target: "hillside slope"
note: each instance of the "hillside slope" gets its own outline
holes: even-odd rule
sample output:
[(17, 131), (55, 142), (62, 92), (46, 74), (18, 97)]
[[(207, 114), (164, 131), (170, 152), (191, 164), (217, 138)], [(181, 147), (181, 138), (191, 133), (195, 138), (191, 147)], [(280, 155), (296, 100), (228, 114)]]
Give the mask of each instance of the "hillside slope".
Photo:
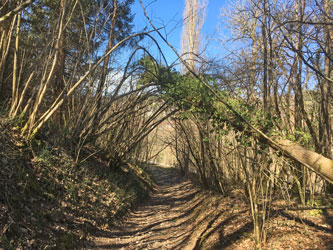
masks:
[(84, 148), (81, 154), (83, 159), (90, 155), (88, 159), (76, 165), (74, 154), (69, 142), (62, 136), (53, 131), (53, 134), (45, 134), (43, 138), (36, 139), (31, 143), (26, 142), (20, 135), (18, 130), (13, 123), (5, 122), (2, 118), (0, 126), (0, 249), (69, 249), (80, 248), (86, 244), (86, 240), (90, 233), (108, 227), (125, 214), (128, 210), (145, 197), (152, 187), (152, 180), (142, 169), (134, 165), (126, 164), (116, 170), (111, 170), (105, 157), (100, 153), (95, 153), (95, 148)]

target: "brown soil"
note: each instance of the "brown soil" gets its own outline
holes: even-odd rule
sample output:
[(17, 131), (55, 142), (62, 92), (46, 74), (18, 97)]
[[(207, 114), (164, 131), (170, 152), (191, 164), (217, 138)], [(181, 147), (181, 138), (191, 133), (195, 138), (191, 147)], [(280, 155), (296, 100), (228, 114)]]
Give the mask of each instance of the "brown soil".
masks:
[[(210, 194), (206, 191), (202, 191), (188, 180), (180, 177), (177, 171), (172, 168), (156, 167), (151, 170), (157, 184), (157, 188), (146, 201), (137, 207), (134, 211), (130, 212), (122, 222), (110, 229), (103, 229), (90, 235), (90, 240), (95, 244), (88, 249), (179, 249), (183, 250), (190, 249), (254, 249), (251, 218), (245, 202), (240, 199), (241, 195), (236, 193), (228, 198)], [(304, 220), (296, 214), (289, 214), (285, 212), (281, 212), (272, 219), (268, 242), (262, 249), (332, 249), (332, 228), (322, 219), (317, 217)]]

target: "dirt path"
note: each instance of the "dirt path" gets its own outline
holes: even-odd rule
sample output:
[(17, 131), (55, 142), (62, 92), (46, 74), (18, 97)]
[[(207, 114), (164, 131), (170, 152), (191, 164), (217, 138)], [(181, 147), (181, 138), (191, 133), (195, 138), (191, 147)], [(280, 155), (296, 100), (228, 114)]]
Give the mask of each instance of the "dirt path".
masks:
[(153, 175), (158, 185), (158, 188), (145, 203), (138, 207), (135, 211), (131, 212), (119, 227), (115, 228), (111, 231), (105, 231), (93, 239), (96, 243), (95, 249), (194, 249), (199, 247), (201, 236), (209, 231), (217, 217), (210, 211), (211, 215), (207, 217), (208, 213), (201, 211), (205, 203), (200, 191), (187, 180), (182, 179), (175, 170), (161, 167), (153, 168)]
[[(134, 249), (139, 250), (144, 249), (152, 250), (174, 249), (183, 250), (215, 249), (242, 250), (254, 247), (254, 242), (251, 236), (253, 227), (250, 214), (244, 202), (239, 199), (239, 193), (225, 197), (209, 194), (205, 191), (201, 191), (187, 180), (181, 178), (176, 170), (171, 168), (157, 167), (151, 170), (157, 184), (157, 188), (145, 202), (128, 215), (120, 225), (109, 230), (103, 230), (96, 233), (89, 239), (96, 244), (88, 249)], [(332, 249), (331, 230), (321, 225), (323, 221), (315, 216), (315, 223), (309, 220), (308, 214), (304, 219), (298, 215), (283, 212), (271, 219), (274, 227), (271, 232), (271, 236), (266, 249)]]

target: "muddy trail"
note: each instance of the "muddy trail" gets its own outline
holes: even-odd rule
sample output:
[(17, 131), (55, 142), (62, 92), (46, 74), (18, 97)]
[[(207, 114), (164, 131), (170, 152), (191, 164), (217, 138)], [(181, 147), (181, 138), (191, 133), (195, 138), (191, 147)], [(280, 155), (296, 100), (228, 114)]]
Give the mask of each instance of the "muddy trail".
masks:
[[(126, 217), (122, 223), (111, 230), (100, 231), (92, 239), (95, 243), (94, 249), (202, 249), (205, 241), (208, 237), (212, 238), (214, 242), (209, 246), (218, 249), (227, 247), (230, 240), (227, 236), (223, 242), (215, 241), (220, 238), (223, 231), (223, 226), (245, 211), (235, 211), (228, 205), (212, 201), (210, 197), (193, 185), (189, 180), (182, 178), (176, 170), (171, 168), (156, 167), (152, 169), (152, 173), (157, 184), (157, 188), (143, 204), (139, 206)], [(240, 225), (242, 231), (246, 231), (251, 230), (251, 226), (248, 222), (246, 225)]]

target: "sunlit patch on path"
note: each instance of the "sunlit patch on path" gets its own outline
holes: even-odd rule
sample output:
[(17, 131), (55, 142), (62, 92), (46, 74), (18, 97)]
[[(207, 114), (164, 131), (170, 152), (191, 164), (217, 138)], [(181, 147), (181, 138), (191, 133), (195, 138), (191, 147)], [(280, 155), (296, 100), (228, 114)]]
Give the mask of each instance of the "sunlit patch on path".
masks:
[[(227, 198), (201, 190), (187, 179), (181, 177), (176, 169), (168, 167), (156, 166), (151, 171), (156, 181), (156, 189), (151, 194), (149, 198), (127, 215), (123, 221), (118, 225), (106, 230), (102, 230), (92, 233), (89, 238), (92, 244), (88, 249), (145, 249), (149, 250), (172, 249), (180, 250), (219, 249), (239, 250), (254, 247), (253, 232), (253, 226), (249, 210), (239, 190), (235, 190)], [(275, 212), (276, 214), (271, 218), (274, 228), (266, 248), (285, 249), (288, 245), (293, 249), (330, 249), (332, 230), (328, 228), (324, 230), (318, 223), (313, 223), (303, 219), (294, 220), (299, 216), (293, 213), (294, 218), (287, 218), (285, 213)]]
[(151, 194), (150, 198), (127, 216), (120, 226), (116, 227), (111, 230), (98, 232), (94, 238), (95, 244), (94, 249), (194, 249), (199, 248), (203, 240), (208, 234), (212, 234), (216, 225), (224, 221), (232, 220), (234, 216), (230, 216), (226, 219), (222, 215), (226, 213), (226, 209), (233, 210), (227, 206), (222, 209), (217, 207), (213, 208), (205, 200), (205, 195), (188, 180), (181, 178), (176, 170), (159, 166), (152, 170), (153, 174), (158, 186), (157, 190)]

